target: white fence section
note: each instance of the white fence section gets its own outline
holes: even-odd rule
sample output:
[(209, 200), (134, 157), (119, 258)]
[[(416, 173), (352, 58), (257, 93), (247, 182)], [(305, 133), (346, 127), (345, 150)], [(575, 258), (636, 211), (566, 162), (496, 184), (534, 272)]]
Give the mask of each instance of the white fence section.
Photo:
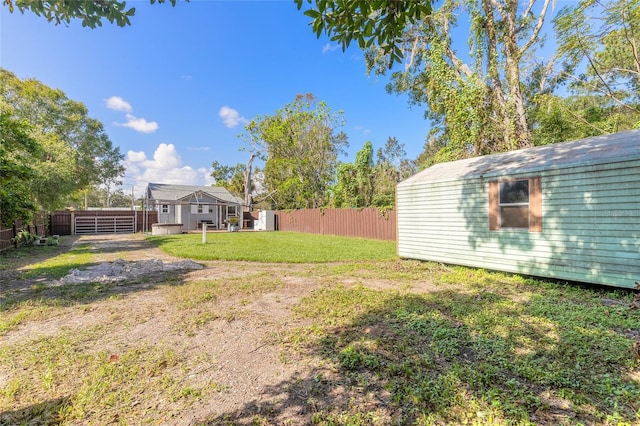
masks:
[(75, 235), (88, 234), (125, 233), (135, 233), (135, 217), (109, 216), (98, 216), (94, 217), (75, 217)]

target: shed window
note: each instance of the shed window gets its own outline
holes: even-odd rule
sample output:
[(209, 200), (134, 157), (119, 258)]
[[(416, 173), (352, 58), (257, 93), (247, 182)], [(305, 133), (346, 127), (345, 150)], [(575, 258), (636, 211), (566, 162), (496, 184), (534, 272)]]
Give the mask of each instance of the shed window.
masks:
[(161, 213), (169, 213), (169, 205), (165, 204), (162, 204), (161, 207)]
[(529, 225), (529, 180), (520, 180), (516, 181), (499, 182), (500, 228), (523, 228), (528, 229)]
[(541, 185), (540, 177), (525, 179), (489, 182), (489, 218), (491, 230), (508, 229), (526, 229), (532, 232), (542, 232)]

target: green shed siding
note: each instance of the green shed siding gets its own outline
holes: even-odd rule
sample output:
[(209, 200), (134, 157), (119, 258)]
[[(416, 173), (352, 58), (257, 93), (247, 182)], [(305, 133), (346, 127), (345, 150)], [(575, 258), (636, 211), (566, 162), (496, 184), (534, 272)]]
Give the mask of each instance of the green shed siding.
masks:
[[(517, 171), (485, 173), (481, 176), (465, 176), (431, 181), (424, 178), (405, 181), (397, 187), (398, 253), (400, 257), (434, 261), (554, 278), (631, 288), (640, 280), (640, 158), (599, 164), (580, 164), (570, 167)], [(542, 232), (530, 232), (526, 230), (489, 230), (489, 181), (506, 178), (520, 179), (541, 176), (542, 196)]]

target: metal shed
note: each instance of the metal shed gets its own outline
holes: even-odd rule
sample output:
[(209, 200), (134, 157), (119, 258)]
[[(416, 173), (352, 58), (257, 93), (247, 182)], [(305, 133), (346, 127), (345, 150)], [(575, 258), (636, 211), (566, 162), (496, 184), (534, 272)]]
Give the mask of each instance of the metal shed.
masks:
[(400, 257), (434, 261), (551, 278), (630, 288), (640, 279), (640, 130), (625, 132), (434, 165), (397, 185), (397, 250)]

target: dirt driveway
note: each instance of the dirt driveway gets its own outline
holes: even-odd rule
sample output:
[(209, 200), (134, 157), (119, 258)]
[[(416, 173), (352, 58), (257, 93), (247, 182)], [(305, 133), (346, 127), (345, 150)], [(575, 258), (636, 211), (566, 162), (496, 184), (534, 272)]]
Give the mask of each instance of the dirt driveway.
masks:
[[(89, 335), (78, 342), (74, 350), (89, 354), (108, 354), (111, 360), (156, 350), (173, 355), (159, 363), (165, 371), (157, 372), (171, 378), (171, 389), (179, 389), (178, 396), (168, 397), (166, 390), (156, 383), (140, 390), (140, 395), (132, 397), (125, 410), (86, 412), (79, 424), (143, 423), (181, 425), (204, 424), (308, 424), (314, 409), (320, 406), (339, 406), (353, 403), (353, 398), (342, 391), (341, 385), (333, 386), (331, 395), (312, 394), (318, 388), (320, 376), (327, 380), (333, 373), (318, 357), (296, 357), (285, 351), (286, 342), (283, 333), (299, 322), (291, 311), (302, 299), (324, 283), (308, 271), (318, 265), (289, 265), (215, 261), (202, 263), (205, 269), (169, 275), (158, 274), (133, 282), (104, 286), (91, 300), (67, 304), (42, 317), (27, 321), (0, 337), (0, 348), (58, 338), (62, 332), (68, 338)], [(65, 238), (67, 248), (82, 248), (82, 252), (91, 253), (96, 261), (159, 259), (165, 262), (180, 260), (167, 255), (138, 235), (101, 235)], [(73, 399), (74, 390), (61, 387), (54, 393), (33, 394), (33, 400), (59, 401), (54, 397)], [(4, 290), (22, 291), (34, 287), (34, 282), (5, 276)], [(22, 414), (36, 405), (2, 413), (5, 422), (20, 418)], [(262, 288), (244, 287), (255, 282), (278, 284)], [(0, 365), (0, 382), (9, 375)], [(384, 394), (374, 397), (378, 406)], [(372, 281), (374, 288), (385, 284)], [(239, 293), (230, 288), (245, 288)], [(194, 395), (184, 396), (191, 389)], [(360, 403), (369, 403), (366, 396)]]

